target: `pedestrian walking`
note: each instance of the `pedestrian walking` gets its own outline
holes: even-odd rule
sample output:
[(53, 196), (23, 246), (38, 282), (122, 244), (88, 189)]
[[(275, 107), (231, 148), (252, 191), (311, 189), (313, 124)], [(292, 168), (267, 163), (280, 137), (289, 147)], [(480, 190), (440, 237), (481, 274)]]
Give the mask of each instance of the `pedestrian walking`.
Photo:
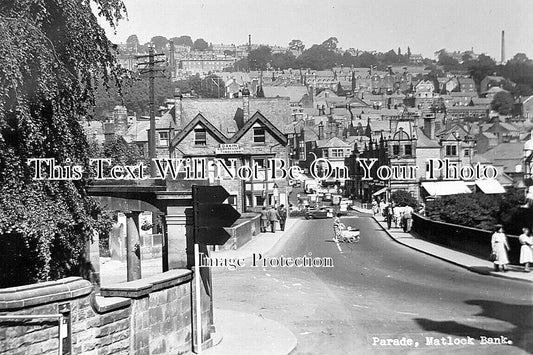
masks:
[(271, 205), (267, 213), (268, 217), (268, 220), (270, 224), (272, 234), (273, 233), (275, 233), (276, 222), (280, 220), (279, 215), (276, 209), (272, 206)]
[(393, 217), (395, 225), (395, 228), (398, 228), (398, 224), (401, 223), (401, 219), (400, 221), (401, 215), (401, 210), (400, 206), (396, 205), (393, 202)]
[(373, 215), (375, 215), (379, 213), (379, 206), (376, 200), (374, 199), (372, 202), (372, 207)]
[(403, 208), (402, 221), (403, 221), (402, 225), (404, 232), (408, 233), (411, 231), (412, 223), (412, 215), (414, 211), (412, 207), (408, 205), (407, 205)]
[(279, 220), (280, 227), (281, 231), (284, 231), (286, 221), (287, 217), (287, 210), (284, 206), (284, 204), (281, 204), (278, 210)]
[(499, 271), (500, 266), (505, 273), (507, 269), (506, 265), (509, 263), (508, 257), (506, 252), (510, 250), (507, 240), (506, 236), (503, 231), (502, 225), (497, 225), (496, 230), (492, 236), (491, 241), (492, 251), (495, 255), (494, 265), (495, 271)]
[(266, 207), (263, 207), (261, 211), (260, 222), (260, 229), (262, 233), (265, 233), (267, 231), (268, 221), (268, 212), (266, 209)]
[(383, 213), (385, 220), (387, 223), (387, 228), (390, 229), (391, 227), (393, 216), (393, 212), (391, 207), (390, 204), (387, 203), (384, 207), (383, 209)]
[(383, 217), (385, 217), (384, 210), (387, 205), (385, 201), (383, 200), (381, 200), (379, 204), (379, 208), (381, 213)]
[(524, 264), (524, 272), (530, 272), (529, 266), (532, 261), (533, 263), (533, 249), (532, 251), (533, 243), (533, 237), (531, 236), (529, 228), (523, 228), (522, 231), (523, 232), (519, 237), (519, 241), (521, 245), (520, 254), (519, 260), (520, 264)]

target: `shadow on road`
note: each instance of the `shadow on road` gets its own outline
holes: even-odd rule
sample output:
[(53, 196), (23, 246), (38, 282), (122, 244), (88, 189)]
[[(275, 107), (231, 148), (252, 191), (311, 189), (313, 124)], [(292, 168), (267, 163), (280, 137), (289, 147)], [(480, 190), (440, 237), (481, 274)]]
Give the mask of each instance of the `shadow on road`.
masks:
[(469, 300), (464, 303), (481, 307), (481, 312), (475, 316), (487, 317), (509, 323), (515, 326), (512, 330), (503, 331), (497, 331), (480, 328), (467, 325), (454, 321), (435, 321), (424, 318), (417, 318), (413, 319), (425, 330), (457, 336), (469, 336), (479, 340), (481, 336), (500, 339), (501, 336), (506, 337), (514, 343), (511, 345), (517, 347), (531, 354), (533, 353), (533, 306), (529, 305), (519, 305), (493, 301), (481, 300)]

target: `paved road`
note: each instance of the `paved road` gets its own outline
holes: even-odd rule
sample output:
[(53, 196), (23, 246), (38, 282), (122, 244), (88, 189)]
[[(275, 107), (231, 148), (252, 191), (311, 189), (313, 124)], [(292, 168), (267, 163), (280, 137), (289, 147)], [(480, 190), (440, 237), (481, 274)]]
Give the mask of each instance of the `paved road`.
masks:
[[(390, 353), (439, 354), (514, 354), (533, 353), (533, 288), (531, 284), (476, 274), (397, 244), (388, 237), (370, 217), (343, 217), (344, 223), (361, 229), (362, 239), (356, 245), (336, 244), (328, 240), (332, 232), (332, 220), (317, 220), (303, 221), (291, 231), (291, 235), (283, 245), (277, 245), (271, 256), (302, 256), (311, 253), (313, 257), (333, 257), (334, 268), (242, 268), (231, 272), (218, 270), (214, 276), (215, 302), (217, 307), (248, 311), (279, 321), (292, 330), (299, 340), (295, 354), (386, 354)], [(453, 340), (474, 343), (462, 345), (425, 344), (427, 337), (449, 341), (448, 335)], [(492, 340), (512, 340), (512, 345), (480, 345), (482, 337)], [(390, 339), (403, 340), (414, 342), (411, 346), (379, 346)]]

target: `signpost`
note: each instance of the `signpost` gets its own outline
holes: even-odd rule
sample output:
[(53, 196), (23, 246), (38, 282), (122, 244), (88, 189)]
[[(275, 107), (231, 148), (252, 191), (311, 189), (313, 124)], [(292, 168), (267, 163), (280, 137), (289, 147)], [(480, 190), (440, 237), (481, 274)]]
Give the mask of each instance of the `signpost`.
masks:
[(196, 297), (196, 334), (198, 354), (201, 354), (202, 343), (201, 326), (200, 277), (199, 243), (207, 245), (223, 245), (230, 238), (230, 234), (225, 231), (224, 227), (229, 227), (240, 217), (240, 213), (235, 210), (231, 205), (223, 203), (230, 195), (222, 186), (204, 186), (192, 185), (194, 233), (194, 265)]

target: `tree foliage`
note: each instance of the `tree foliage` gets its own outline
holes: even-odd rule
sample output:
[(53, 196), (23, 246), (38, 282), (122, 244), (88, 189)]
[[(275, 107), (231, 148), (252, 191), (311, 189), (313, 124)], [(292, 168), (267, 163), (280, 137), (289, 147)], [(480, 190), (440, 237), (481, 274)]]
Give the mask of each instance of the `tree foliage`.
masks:
[[(85, 242), (92, 236), (93, 230), (102, 226), (97, 205), (85, 192), (83, 181), (38, 181), (32, 179), (33, 170), (27, 163), (28, 158), (54, 158), (61, 164), (68, 160), (83, 165), (87, 160), (87, 143), (80, 122), (87, 113), (88, 107), (93, 104), (95, 82), (108, 82), (119, 76), (115, 64), (115, 51), (93, 13), (89, 1), (15, 0), (0, 4), (0, 51), (3, 63), (0, 73), (0, 236), (2, 240), (0, 287), (53, 279), (80, 273), (78, 267), (84, 263), (83, 252)], [(126, 11), (120, 0), (94, 0), (98, 13), (114, 27)], [(93, 77), (96, 72), (103, 74), (101, 78)]]
[(153, 45), (156, 53), (163, 53), (166, 49), (167, 43), (168, 45), (168, 40), (166, 37), (158, 35), (159, 36), (156, 36), (152, 37), (150, 41)]
[(491, 109), (497, 112), (502, 115), (506, 115), (510, 114), (513, 108), (514, 102), (513, 96), (509, 92), (502, 91), (495, 94), (493, 99), (491, 103)]
[(175, 44), (176, 45), (180, 45), (184, 46), (191, 47), (193, 46), (193, 42), (190, 36), (186, 35), (183, 35), (179, 37), (173, 37), (169, 39), (172, 40), (173, 40)]
[(200, 38), (199, 38), (194, 41), (193, 46), (192, 46), (194, 50), (200, 51), (204, 51), (208, 49), (209, 45), (204, 39)]
[(417, 207), (418, 203), (416, 199), (408, 192), (403, 190), (395, 190), (391, 195), (391, 200), (396, 204), (402, 206), (407, 206)]
[(488, 230), (492, 230), (496, 224), (502, 224), (507, 232), (513, 234), (519, 234), (522, 227), (527, 226), (531, 227), (531, 210), (520, 208), (524, 201), (523, 193), (512, 188), (510, 191), (503, 195), (488, 195), (481, 193), (444, 196), (430, 203), (426, 207), (426, 216), (434, 220)]

